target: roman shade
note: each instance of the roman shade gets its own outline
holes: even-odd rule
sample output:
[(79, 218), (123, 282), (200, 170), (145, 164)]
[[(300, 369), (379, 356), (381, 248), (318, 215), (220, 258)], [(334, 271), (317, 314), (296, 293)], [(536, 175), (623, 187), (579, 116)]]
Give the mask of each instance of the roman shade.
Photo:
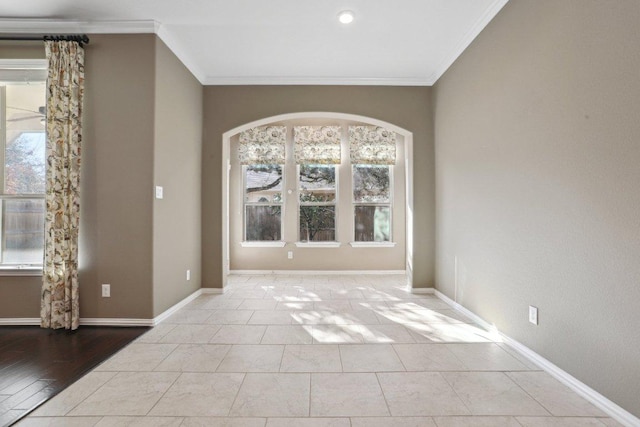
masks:
[(341, 160), (341, 147), (340, 126), (294, 126), (294, 145), (295, 159), (297, 164), (340, 164)]
[(396, 160), (396, 133), (382, 127), (376, 126), (349, 126), (350, 159), (352, 164), (390, 165), (394, 165)]
[(240, 133), (239, 142), (239, 156), (240, 164), (244, 165), (257, 164), (285, 164), (285, 158), (286, 132), (286, 126), (264, 126), (250, 129)]

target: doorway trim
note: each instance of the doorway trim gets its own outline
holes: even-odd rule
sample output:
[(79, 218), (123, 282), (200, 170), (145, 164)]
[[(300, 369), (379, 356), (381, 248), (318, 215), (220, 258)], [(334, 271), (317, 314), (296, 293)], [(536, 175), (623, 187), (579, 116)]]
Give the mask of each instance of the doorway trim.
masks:
[(223, 133), (222, 138), (222, 211), (222, 284), (224, 289), (230, 269), (229, 247), (230, 243), (229, 236), (230, 225), (229, 204), (229, 189), (231, 162), (230, 164), (231, 138), (241, 132), (255, 127), (268, 125), (275, 122), (303, 119), (321, 119), (353, 121), (386, 128), (395, 132), (403, 137), (404, 145), (405, 161), (405, 240), (406, 244), (405, 251), (405, 271), (409, 288), (413, 288), (413, 133), (405, 129), (388, 122), (364, 116), (351, 114), (331, 112), (297, 112), (268, 117), (241, 125)]

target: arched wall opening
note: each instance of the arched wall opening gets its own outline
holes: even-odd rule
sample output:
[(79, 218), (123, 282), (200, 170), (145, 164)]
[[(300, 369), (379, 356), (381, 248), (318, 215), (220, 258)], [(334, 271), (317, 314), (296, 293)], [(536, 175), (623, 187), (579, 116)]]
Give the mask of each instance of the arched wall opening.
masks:
[[(223, 134), (222, 179), (222, 245), (223, 287), (226, 283), (229, 273), (248, 270), (257, 273), (288, 271), (292, 273), (311, 273), (332, 271), (372, 273), (405, 272), (410, 286), (412, 282), (413, 258), (413, 138), (412, 132), (387, 122), (364, 116), (341, 113), (323, 112), (304, 112), (279, 115), (265, 118), (244, 124), (228, 131)], [(395, 189), (400, 188), (402, 193), (396, 202), (401, 202), (401, 215), (393, 215), (394, 231), (401, 230), (401, 236), (397, 233), (393, 240), (402, 245), (397, 249), (388, 249), (392, 246), (382, 247), (355, 247), (346, 242), (345, 233), (342, 233), (340, 248), (301, 248), (299, 243), (288, 239), (281, 245), (277, 247), (242, 245), (238, 227), (242, 222), (242, 207), (237, 200), (242, 199), (241, 173), (236, 151), (238, 136), (241, 132), (256, 127), (270, 125), (286, 125), (289, 132), (292, 126), (301, 125), (328, 125), (331, 124), (343, 126), (354, 124), (381, 126), (396, 133), (398, 156), (393, 177)], [(331, 257), (336, 258), (350, 258), (355, 261), (346, 265), (355, 265), (355, 268), (345, 268), (345, 263), (336, 261), (338, 268), (331, 268)], [(384, 250), (390, 257), (401, 253), (402, 259), (394, 264), (387, 262)], [(295, 180), (289, 180), (284, 191), (290, 190), (296, 186)], [(323, 259), (322, 268), (317, 268), (312, 258)], [(295, 262), (288, 260), (287, 253), (295, 250)], [(367, 258), (371, 259), (369, 264), (357, 262)], [(395, 268), (388, 268), (389, 265), (400, 266)], [(341, 171), (342, 176), (349, 171)], [(291, 223), (291, 218), (283, 221)], [(297, 225), (288, 224), (293, 229)], [(372, 265), (383, 267), (371, 268)], [(343, 154), (345, 149), (343, 137)]]

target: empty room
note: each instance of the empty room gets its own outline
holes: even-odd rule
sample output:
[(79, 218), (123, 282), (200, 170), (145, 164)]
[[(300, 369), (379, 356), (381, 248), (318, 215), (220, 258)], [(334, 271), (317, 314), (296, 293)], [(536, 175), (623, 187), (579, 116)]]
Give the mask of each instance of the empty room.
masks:
[(640, 77), (640, 3), (635, 0), (429, 0), (227, 1), (0, 1), (0, 426), (332, 426), (523, 427), (640, 426)]

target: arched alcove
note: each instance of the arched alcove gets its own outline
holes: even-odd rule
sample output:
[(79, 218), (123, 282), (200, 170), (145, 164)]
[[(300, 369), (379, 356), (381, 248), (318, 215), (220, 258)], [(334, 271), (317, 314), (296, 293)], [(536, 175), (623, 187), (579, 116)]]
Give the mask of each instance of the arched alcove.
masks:
[[(402, 176), (403, 184), (403, 218), (396, 218), (395, 221), (404, 221), (404, 235), (402, 240), (404, 245), (404, 266), (403, 270), (407, 275), (410, 287), (413, 267), (413, 136), (412, 132), (387, 122), (364, 116), (341, 113), (325, 112), (303, 112), (279, 115), (265, 118), (244, 124), (228, 131), (223, 134), (222, 179), (222, 249), (223, 281), (225, 286), (231, 263), (230, 234), (232, 217), (230, 210), (232, 180), (230, 175), (232, 162), (233, 143), (241, 132), (255, 127), (278, 124), (303, 123), (307, 124), (354, 123), (367, 125), (380, 126), (395, 132), (399, 136), (397, 144), (402, 144), (401, 149), (403, 155), (401, 159)], [(292, 273), (298, 273), (300, 270), (293, 270)], [(279, 270), (273, 268), (267, 270)]]

